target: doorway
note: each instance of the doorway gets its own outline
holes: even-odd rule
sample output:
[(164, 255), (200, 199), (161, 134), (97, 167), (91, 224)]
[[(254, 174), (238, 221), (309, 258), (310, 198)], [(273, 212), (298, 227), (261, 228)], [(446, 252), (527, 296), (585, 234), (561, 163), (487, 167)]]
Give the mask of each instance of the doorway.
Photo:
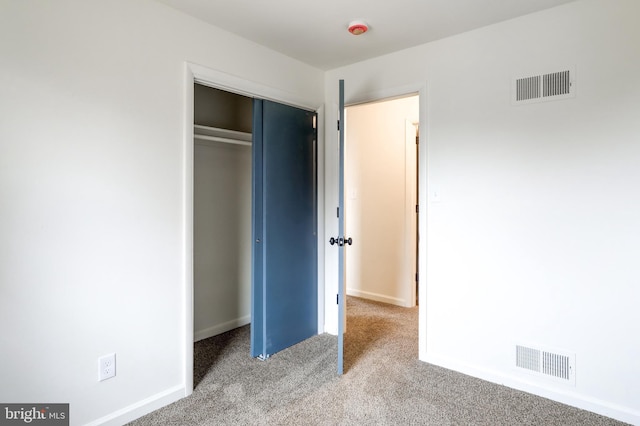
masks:
[(250, 323), (251, 295), (251, 174), (252, 98), (198, 84), (194, 84), (194, 197), (193, 204), (194, 264), (194, 341), (202, 340)]
[(419, 95), (404, 97), (346, 107), (345, 162), (345, 207), (346, 215), (345, 234), (354, 239), (354, 244), (347, 250), (346, 271), (346, 294), (404, 307), (416, 306), (418, 189), (417, 184), (417, 128), (419, 112)]
[[(414, 309), (417, 305), (418, 273), (418, 174), (419, 141), (418, 136), (419, 94), (397, 98), (350, 106), (345, 109), (345, 182), (344, 187), (345, 217), (345, 233), (355, 242), (346, 250), (345, 271), (346, 295), (360, 298), (347, 301), (345, 330), (349, 331), (349, 320), (355, 321), (355, 329), (369, 328), (361, 322), (365, 318), (375, 318), (362, 313), (374, 307), (369, 301), (386, 303), (388, 308), (383, 307), (374, 309), (395, 309), (391, 305)], [(356, 353), (364, 347), (357, 336), (348, 336), (346, 352), (356, 357), (347, 362), (351, 365), (360, 356)], [(366, 342), (376, 341), (373, 335), (386, 332), (380, 321), (373, 320)], [(357, 346), (359, 341), (360, 349), (349, 348), (350, 341)]]
[[(322, 123), (324, 119), (324, 107), (322, 107), (322, 100), (308, 93), (299, 96), (287, 91), (244, 79), (216, 70), (187, 62), (185, 66), (184, 83), (184, 117), (185, 121), (182, 150), (183, 172), (183, 211), (183, 233), (182, 250), (184, 254), (182, 260), (184, 274), (183, 278), (182, 295), (184, 306), (182, 319), (183, 377), (185, 397), (193, 393), (194, 319), (194, 260), (193, 252), (194, 242), (193, 227), (194, 210), (194, 178), (194, 83), (249, 97), (270, 100), (317, 112), (317, 122)], [(319, 270), (317, 294), (318, 315), (317, 322), (319, 331), (324, 330), (325, 289), (323, 272)], [(320, 184), (324, 179), (324, 155), (317, 158), (317, 179)], [(317, 203), (318, 223), (324, 223), (324, 198), (318, 198)], [(317, 264), (324, 266), (324, 241), (318, 240), (318, 255)], [(319, 152), (323, 149), (324, 131), (319, 125), (317, 139), (320, 145)], [(318, 186), (318, 193), (322, 192), (322, 186)], [(323, 234), (324, 230), (320, 228), (318, 233)]]
[(317, 234), (317, 112), (264, 99), (248, 97), (195, 83), (194, 88), (193, 161), (193, 279), (194, 341), (202, 340), (251, 323), (251, 355), (262, 359), (318, 333)]

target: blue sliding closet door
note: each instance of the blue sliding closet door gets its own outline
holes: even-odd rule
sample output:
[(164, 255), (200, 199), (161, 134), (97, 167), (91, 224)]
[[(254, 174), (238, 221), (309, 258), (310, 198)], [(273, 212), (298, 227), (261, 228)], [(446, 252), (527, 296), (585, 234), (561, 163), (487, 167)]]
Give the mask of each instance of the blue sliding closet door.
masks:
[(316, 113), (266, 100), (255, 99), (253, 111), (253, 230), (252, 305), (251, 356), (265, 359), (279, 351), (317, 334), (318, 302), (317, 287), (317, 245)]

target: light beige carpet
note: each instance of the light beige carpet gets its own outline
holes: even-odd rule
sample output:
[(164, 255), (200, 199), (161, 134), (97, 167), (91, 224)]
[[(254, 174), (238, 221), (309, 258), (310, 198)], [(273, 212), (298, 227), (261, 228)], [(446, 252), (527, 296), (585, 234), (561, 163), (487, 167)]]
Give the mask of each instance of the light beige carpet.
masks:
[(353, 298), (348, 298), (348, 331), (345, 337), (345, 373), (341, 378), (336, 375), (337, 338), (329, 335), (319, 335), (275, 355), (265, 362), (250, 358), (249, 326), (195, 343), (195, 390), (191, 396), (130, 423), (137, 426), (150, 425), (493, 425), (622, 425), (614, 420), (418, 361), (417, 334), (417, 308), (409, 309)]

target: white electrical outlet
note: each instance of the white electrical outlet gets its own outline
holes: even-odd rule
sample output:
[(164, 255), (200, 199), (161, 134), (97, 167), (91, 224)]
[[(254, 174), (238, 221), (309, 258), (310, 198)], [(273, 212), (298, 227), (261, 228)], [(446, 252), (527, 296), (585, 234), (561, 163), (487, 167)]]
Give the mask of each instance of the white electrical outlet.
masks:
[(112, 353), (99, 358), (99, 381), (105, 380), (115, 376), (116, 374), (116, 354)]

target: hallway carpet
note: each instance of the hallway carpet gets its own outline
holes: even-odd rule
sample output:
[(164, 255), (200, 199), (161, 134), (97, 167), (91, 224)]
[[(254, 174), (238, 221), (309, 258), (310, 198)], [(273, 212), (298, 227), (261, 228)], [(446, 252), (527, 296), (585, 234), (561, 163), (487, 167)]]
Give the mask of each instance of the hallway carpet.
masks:
[(337, 337), (325, 334), (317, 336), (274, 355), (265, 362), (249, 357), (250, 330), (247, 326), (195, 343), (194, 393), (188, 397), (132, 422), (134, 426), (159, 425), (482, 425), (619, 425), (623, 423), (545, 399), (418, 361), (417, 308), (403, 308), (349, 297), (347, 331), (345, 338), (345, 373), (341, 378), (336, 375)]

